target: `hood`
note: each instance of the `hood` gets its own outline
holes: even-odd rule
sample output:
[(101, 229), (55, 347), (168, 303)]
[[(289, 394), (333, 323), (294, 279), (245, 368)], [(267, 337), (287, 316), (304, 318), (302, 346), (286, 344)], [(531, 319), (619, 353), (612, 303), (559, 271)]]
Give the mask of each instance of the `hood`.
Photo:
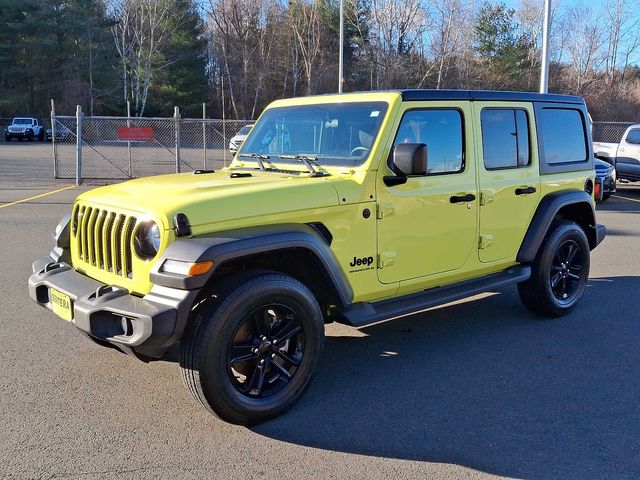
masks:
[(337, 191), (328, 180), (333, 177), (311, 177), (285, 174), (256, 172), (250, 177), (231, 178), (229, 170), (200, 174), (188, 173), (167, 175), (138, 179), (98, 188), (84, 193), (77, 198), (81, 201), (113, 208), (121, 208), (146, 214), (165, 223), (165, 229), (172, 228), (175, 213), (185, 213), (192, 228), (210, 224), (250, 217), (259, 218), (282, 213), (339, 205)]
[(595, 158), (594, 161), (594, 166), (596, 170), (599, 170), (606, 171), (610, 169), (613, 169), (613, 165), (600, 159)]

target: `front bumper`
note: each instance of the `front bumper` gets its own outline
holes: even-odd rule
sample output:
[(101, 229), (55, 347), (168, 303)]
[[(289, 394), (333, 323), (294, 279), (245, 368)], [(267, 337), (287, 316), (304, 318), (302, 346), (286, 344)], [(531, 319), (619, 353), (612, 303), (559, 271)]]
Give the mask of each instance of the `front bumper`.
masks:
[(64, 262), (56, 262), (50, 257), (45, 257), (33, 263), (33, 273), (29, 279), (29, 293), (31, 298), (42, 307), (52, 310), (50, 298), (50, 289), (52, 288), (69, 296), (73, 303), (73, 325), (95, 338), (112, 344), (125, 352), (152, 358), (161, 358), (169, 347), (179, 340), (185, 325), (197, 292), (156, 286), (145, 297), (138, 297), (119, 287), (105, 285), (76, 271)]
[(6, 137), (15, 138), (25, 138), (34, 137), (34, 133), (32, 132), (6, 132), (5, 135)]
[(602, 183), (603, 193), (610, 194), (612, 194), (616, 192), (616, 182), (614, 177), (612, 176), (609, 176), (602, 178)]

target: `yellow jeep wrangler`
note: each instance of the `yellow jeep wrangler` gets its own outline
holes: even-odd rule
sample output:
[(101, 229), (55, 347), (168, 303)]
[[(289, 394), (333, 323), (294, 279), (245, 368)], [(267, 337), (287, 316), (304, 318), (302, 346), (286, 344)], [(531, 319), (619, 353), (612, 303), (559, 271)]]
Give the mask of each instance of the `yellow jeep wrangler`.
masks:
[(275, 101), (263, 112), (229, 168), (139, 179), (91, 190), (79, 196), (71, 213), (56, 227), (56, 245), (50, 255), (34, 262), (28, 290), (34, 301), (72, 323), (96, 342), (116, 347), (145, 360), (163, 357), (172, 346), (179, 350), (182, 375), (188, 389), (203, 406), (226, 421), (249, 425), (270, 419), (292, 407), (309, 385), (324, 345), (324, 324), (335, 321), (358, 327), (403, 316), (492, 289), (516, 283), (524, 305), (538, 315), (556, 317), (568, 313), (581, 298), (588, 280), (590, 253), (605, 237), (605, 227), (596, 223), (593, 198), (594, 168), (587, 109), (579, 97), (506, 92), (406, 90), (309, 97)]

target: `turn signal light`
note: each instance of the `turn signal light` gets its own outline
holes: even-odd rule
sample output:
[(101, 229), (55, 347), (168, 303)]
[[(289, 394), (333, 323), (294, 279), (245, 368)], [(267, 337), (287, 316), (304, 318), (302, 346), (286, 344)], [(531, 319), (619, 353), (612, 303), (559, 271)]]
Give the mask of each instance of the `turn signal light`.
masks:
[(208, 272), (212, 269), (214, 262), (209, 260), (200, 262), (187, 262), (168, 259), (162, 265), (161, 271), (165, 273), (175, 274), (185, 276), (196, 276), (204, 274)]

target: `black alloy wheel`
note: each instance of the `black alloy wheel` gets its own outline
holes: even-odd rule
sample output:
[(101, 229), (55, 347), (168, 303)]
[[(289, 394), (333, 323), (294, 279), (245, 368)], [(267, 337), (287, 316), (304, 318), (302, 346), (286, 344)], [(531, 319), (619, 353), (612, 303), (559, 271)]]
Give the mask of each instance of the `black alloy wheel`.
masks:
[(305, 346), (303, 325), (296, 317), (296, 312), (286, 305), (278, 304), (267, 304), (257, 308), (244, 317), (232, 338), (227, 355), (227, 367), (233, 386), (242, 394), (251, 398), (263, 398), (274, 394), (286, 387), (296, 374), (303, 359)]
[(531, 276), (527, 281), (518, 284), (518, 291), (523, 304), (531, 311), (541, 316), (548, 317), (557, 317), (565, 315), (573, 309), (583, 295), (588, 281), (590, 262), (590, 250), (587, 237), (581, 226), (574, 222), (566, 220), (561, 220), (554, 224), (550, 229), (531, 266), (532, 271)]
[(569, 239), (564, 242), (558, 249), (554, 256), (550, 274), (550, 286), (554, 295), (559, 302), (570, 302), (573, 297), (578, 290), (580, 285), (582, 267), (581, 263), (580, 248), (575, 240)]
[(206, 297), (192, 313), (181, 343), (180, 361), (182, 377), (187, 388), (197, 401), (210, 412), (228, 422), (245, 425), (254, 425), (276, 417), (291, 408), (302, 396), (311, 382), (324, 345), (324, 320), (320, 306), (313, 294), (303, 283), (289, 276), (275, 272), (259, 270), (232, 274), (221, 278), (211, 286)]

